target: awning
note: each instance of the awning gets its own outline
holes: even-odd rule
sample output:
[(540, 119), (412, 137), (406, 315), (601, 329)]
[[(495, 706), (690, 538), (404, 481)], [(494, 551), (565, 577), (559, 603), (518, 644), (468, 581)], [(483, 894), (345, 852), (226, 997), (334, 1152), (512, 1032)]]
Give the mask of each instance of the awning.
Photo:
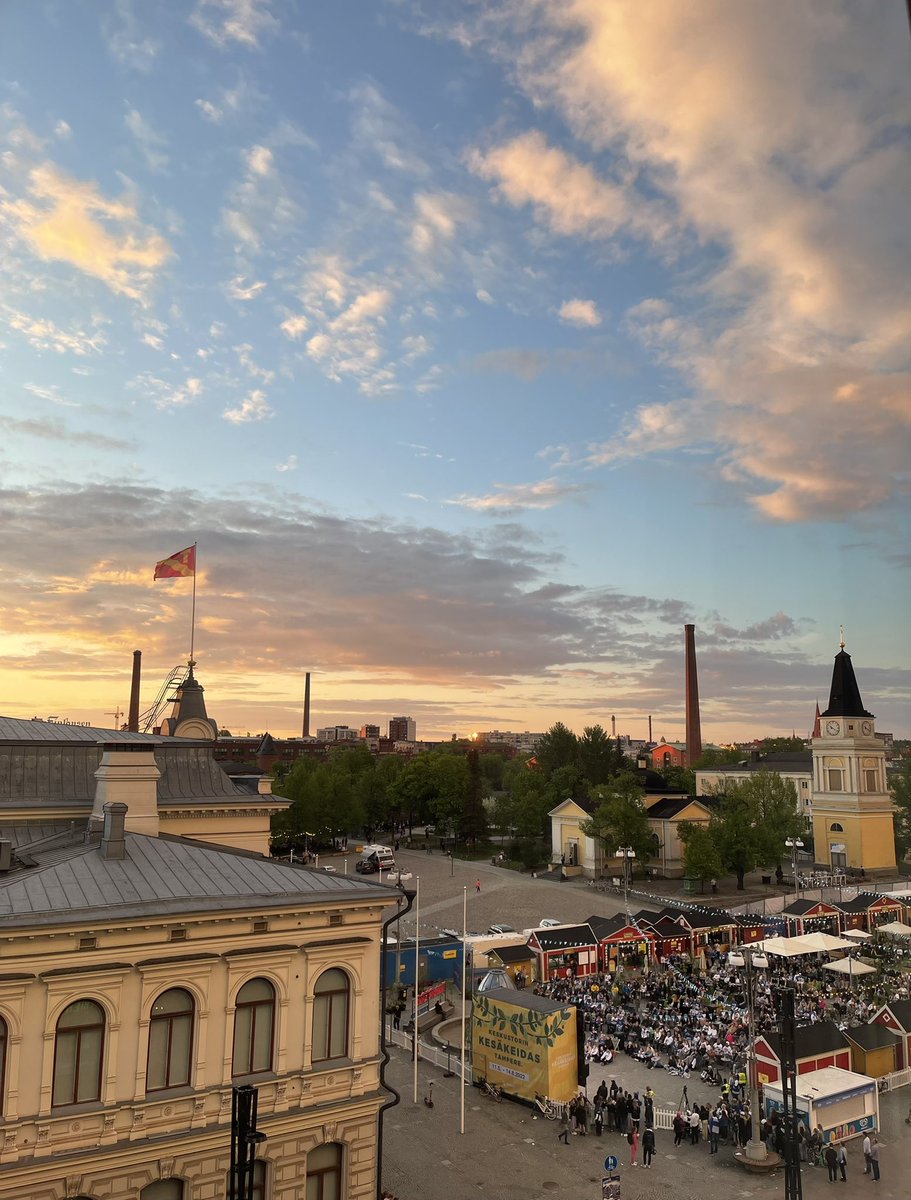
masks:
[(819, 952), (827, 952), (840, 949), (847, 949), (851, 947), (852, 943), (844, 938), (821, 932), (813, 932), (799, 936), (799, 940)]
[(800, 937), (787, 938), (783, 937), (773, 937), (749, 944), (752, 949), (757, 949), (769, 954), (785, 957), (792, 957), (819, 952), (813, 947), (805, 944), (805, 939)]
[(877, 926), (876, 933), (883, 933), (906, 938), (911, 937), (911, 927), (899, 921), (893, 921)]
[(858, 941), (869, 940), (873, 936), (864, 930), (856, 929), (844, 931), (843, 937)]

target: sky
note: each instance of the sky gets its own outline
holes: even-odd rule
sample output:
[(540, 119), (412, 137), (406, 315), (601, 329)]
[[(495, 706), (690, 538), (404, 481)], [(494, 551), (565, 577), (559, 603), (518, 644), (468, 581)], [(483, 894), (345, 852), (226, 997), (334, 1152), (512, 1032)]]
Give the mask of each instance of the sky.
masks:
[(299, 733), (304, 671), (313, 672), (313, 726), (414, 716), (419, 737), (597, 724), (637, 737), (683, 737), (683, 624), (696, 624), (704, 740), (808, 732), (817, 698), (825, 704), (841, 627), (877, 728), (911, 736), (911, 520), (911, 309), (909, 28), (904, 0), (699, 0), (496, 0), (335, 0), (5, 0), (0, 6), (0, 713), (113, 723), (128, 703), (132, 650), (143, 650), (143, 707), (189, 651), (192, 581), (152, 579), (155, 562), (198, 543), (195, 655), (211, 715), (234, 732)]

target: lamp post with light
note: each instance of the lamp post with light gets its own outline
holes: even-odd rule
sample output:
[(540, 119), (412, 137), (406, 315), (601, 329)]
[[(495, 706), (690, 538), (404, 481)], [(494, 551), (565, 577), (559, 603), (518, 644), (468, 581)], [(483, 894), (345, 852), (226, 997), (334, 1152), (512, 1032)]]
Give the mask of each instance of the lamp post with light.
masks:
[(629, 885), (629, 863), (636, 858), (635, 850), (630, 846), (618, 847), (615, 856), (623, 861), (623, 873), (625, 913), (628, 923), (631, 918), (628, 895)]
[(789, 837), (785, 839), (785, 847), (791, 850), (792, 860), (792, 867), (795, 889), (795, 899), (799, 899), (800, 895), (799, 879), (797, 869), (797, 859), (799, 850), (803, 849), (804, 845), (803, 841), (799, 838), (793, 838)]
[[(753, 960), (753, 949), (747, 945), (729, 953), (729, 961), (733, 966), (744, 966), (747, 1004), (748, 1028), (747, 1075), (750, 1093), (751, 1127), (751, 1136), (745, 1148), (745, 1156), (751, 1166), (763, 1166), (769, 1158), (768, 1150), (760, 1135), (761, 1118), (755, 1045), (756, 1039), (754, 986), (756, 965)], [(777, 1164), (777, 1158), (773, 1161)]]

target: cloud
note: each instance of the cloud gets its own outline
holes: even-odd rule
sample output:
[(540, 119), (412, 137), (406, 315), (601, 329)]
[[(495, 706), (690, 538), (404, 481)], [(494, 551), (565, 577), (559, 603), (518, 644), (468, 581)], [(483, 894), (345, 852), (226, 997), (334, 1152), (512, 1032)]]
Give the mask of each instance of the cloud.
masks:
[(178, 384), (164, 379), (146, 370), (138, 375), (126, 385), (129, 389), (139, 393), (142, 399), (152, 401), (157, 409), (164, 410), (181, 408), (191, 404), (201, 396), (205, 390), (203, 382), (200, 378), (190, 376)]
[(486, 352), (476, 357), (472, 363), (475, 369), (481, 371), (493, 371), (516, 375), (519, 378), (529, 382), (538, 377), (548, 366), (548, 356), (544, 351), (528, 348), (504, 348)]
[(582, 328), (594, 328), (601, 324), (602, 318), (595, 302), (591, 300), (573, 299), (564, 302), (557, 313), (561, 321)]
[(496, 514), (513, 513), (531, 509), (536, 510), (548, 509), (583, 490), (581, 486), (563, 483), (552, 478), (535, 483), (511, 485), (494, 483), (495, 492), (482, 496), (463, 495), (447, 500), (447, 504), (460, 506), (474, 511)]
[(249, 342), (234, 347), (241, 367), (252, 377), (260, 379), (267, 384), (272, 383), (275, 378), (275, 372), (270, 369), (262, 367), (253, 360), (252, 353), (253, 347)]
[(264, 144), (254, 144), (243, 152), (244, 173), (241, 179), (229, 190), (225, 207), (222, 213), (222, 225), (234, 242), (237, 252), (246, 255), (259, 253), (267, 240), (271, 244), (299, 227), (302, 221), (302, 210), (277, 168), (273, 150)]
[(128, 108), (125, 118), (125, 125), (135, 141), (149, 169), (154, 172), (161, 171), (169, 164), (168, 155), (164, 152), (167, 142), (135, 108)]
[[(893, 137), (895, 113), (907, 103), (906, 27), (897, 6), (876, 6), (874, 16), (846, 2), (823, 8), (781, 3), (761, 12), (723, 4), (644, 6), (636, 0), (579, 0), (567, 5), (507, 3), (463, 19), (461, 29), (473, 48), (487, 47), (539, 110), (563, 121), (580, 153), (571, 157), (534, 129), (469, 154), (469, 165), (510, 206), (531, 208), (539, 225), (554, 235), (597, 244), (633, 236), (666, 266), (690, 247), (701, 247), (701, 266), (672, 279), (664, 316), (633, 321), (630, 328), (679, 380), (675, 415), (649, 402), (627, 430), (605, 440), (608, 458), (659, 449), (634, 435), (658, 416), (692, 447), (713, 443), (725, 481), (765, 517), (777, 521), (840, 520), (906, 499), (908, 489), (911, 314), (907, 285), (911, 263), (904, 198), (911, 193), (911, 163)], [(877, 71), (858, 71), (861, 62), (877, 62)]]
[(491, 305), (494, 304), (493, 296), (485, 289), (481, 288), (476, 291), (476, 298), (483, 303), (487, 305)]
[(108, 12), (103, 22), (102, 27), (107, 48), (114, 58), (123, 65), (144, 72), (151, 71), (161, 47), (161, 42), (143, 32), (136, 14), (135, 4), (130, 0), (116, 0), (112, 11)]
[(71, 137), (72, 131), (70, 125), (64, 120), (60, 119), (55, 123), (54, 130), (54, 136), (60, 140), (67, 140)]
[(38, 351), (50, 350), (58, 354), (71, 353), (81, 357), (100, 354), (107, 341), (102, 329), (97, 328), (91, 333), (75, 325), (66, 331), (47, 318), (34, 317), (27, 313), (12, 308), (0, 307), (0, 313), (11, 331), (21, 335)]
[(234, 276), (225, 286), (226, 294), (232, 299), (245, 302), (257, 298), (267, 286), (266, 281), (256, 281), (248, 284), (245, 276)]
[(268, 0), (197, 0), (196, 7), (190, 17), (190, 24), (222, 50), (227, 49), (234, 44), (250, 49), (259, 49), (263, 38), (267, 35), (274, 35), (279, 27), (279, 22), (273, 14)]
[(163, 236), (140, 224), (134, 200), (127, 197), (115, 200), (104, 198), (94, 183), (75, 180), (49, 162), (30, 170), (27, 186), (28, 199), (0, 200), (0, 215), (42, 260), (64, 262), (101, 281), (114, 292), (135, 299), (143, 299), (151, 287), (157, 274), (172, 256), (172, 250)]
[(266, 394), (261, 390), (257, 389), (250, 392), (237, 407), (225, 409), (222, 414), (223, 419), (234, 424), (240, 424), (263, 421), (272, 417), (273, 411), (267, 402)]
[(779, 611), (769, 618), (740, 630), (722, 623), (716, 623), (713, 627), (713, 632), (717, 638), (752, 642), (759, 641), (775, 640), (796, 635), (798, 631), (798, 626), (794, 619), (783, 612)]
[(550, 145), (542, 133), (533, 130), (483, 152), (477, 149), (468, 155), (468, 165), (478, 176), (496, 182), (495, 195), (515, 207), (531, 206), (539, 220), (553, 232), (565, 236), (580, 236), (597, 239), (611, 239), (624, 230), (637, 235), (659, 238), (667, 231), (667, 219), (656, 204), (638, 200), (629, 188), (602, 179), (591, 166), (580, 162), (561, 149)]
[(123, 440), (90, 431), (75, 429), (57, 420), (26, 418), (15, 418), (0, 415), (0, 427), (8, 436), (18, 435), (40, 440), (60, 442), (69, 445), (81, 445), (101, 450), (128, 451), (136, 449), (136, 443), (131, 440)]
[(338, 382), (345, 378), (352, 378), (364, 395), (380, 395), (395, 387), (395, 373), (387, 361), (382, 335), (387, 313), (394, 300), (392, 289), (376, 282), (352, 277), (340, 259), (329, 256), (318, 259), (305, 278), (301, 289), (308, 308), (310, 324), (317, 330), (306, 340), (306, 356), (332, 380)]
[(296, 470), (298, 465), (298, 457), (291, 453), (285, 461), (276, 465), (276, 471), (283, 473), (290, 472)]
[(303, 314), (293, 314), (285, 319), (280, 326), (281, 331), (289, 338), (293, 340), (298, 340), (309, 328), (309, 321)]

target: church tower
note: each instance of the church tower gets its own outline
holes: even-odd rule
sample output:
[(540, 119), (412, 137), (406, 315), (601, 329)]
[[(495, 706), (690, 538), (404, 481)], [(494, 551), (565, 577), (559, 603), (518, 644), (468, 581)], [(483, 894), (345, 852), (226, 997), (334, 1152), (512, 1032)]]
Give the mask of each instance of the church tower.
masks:
[(813, 825), (816, 862), (836, 870), (847, 867), (862, 868), (868, 873), (885, 873), (896, 869), (892, 803), (886, 779), (884, 747), (875, 735), (873, 714), (864, 708), (851, 660), (842, 640), (834, 665), (828, 706), (820, 715), (818, 728), (812, 740), (813, 768)]

